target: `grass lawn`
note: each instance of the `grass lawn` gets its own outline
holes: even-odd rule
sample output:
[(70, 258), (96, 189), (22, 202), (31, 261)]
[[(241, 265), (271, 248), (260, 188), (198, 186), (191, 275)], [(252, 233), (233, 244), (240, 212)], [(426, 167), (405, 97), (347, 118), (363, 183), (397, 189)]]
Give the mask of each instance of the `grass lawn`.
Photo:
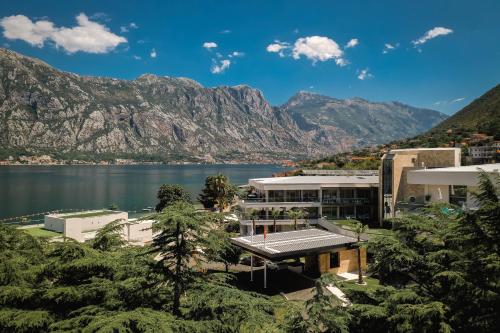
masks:
[(78, 218), (95, 217), (113, 214), (117, 213), (114, 211), (103, 210), (101, 211), (85, 212), (81, 213), (69, 214), (63, 215), (60, 217), (67, 218)]
[(342, 289), (346, 288), (347, 289), (362, 291), (375, 291), (379, 286), (380, 285), (378, 280), (374, 278), (368, 277), (364, 277), (363, 280), (368, 284), (366, 285), (360, 285), (356, 284), (357, 280), (347, 281), (342, 281), (339, 287)]
[(33, 227), (35, 228), (26, 228), (21, 230), (23, 230), (29, 234), (34, 237), (47, 238), (57, 237), (62, 235), (63, 234), (59, 233), (38, 227)]

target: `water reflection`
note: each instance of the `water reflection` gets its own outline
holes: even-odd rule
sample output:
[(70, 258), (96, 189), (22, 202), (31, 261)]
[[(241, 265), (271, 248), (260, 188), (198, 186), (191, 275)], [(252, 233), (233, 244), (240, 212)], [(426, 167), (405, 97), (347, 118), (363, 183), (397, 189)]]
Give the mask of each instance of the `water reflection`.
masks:
[(233, 183), (240, 184), (246, 183), (249, 178), (264, 177), (283, 170), (281, 166), (265, 165), (191, 165), (173, 166), (159, 165), (143, 166), (136, 165), (132, 166), (0, 166), (0, 218), (60, 209), (88, 209), (105, 207), (112, 203), (116, 203), (123, 210), (139, 210), (148, 206), (154, 206), (156, 201), (155, 195), (159, 186), (164, 183), (173, 183), (182, 185), (196, 198), (207, 176), (220, 172), (228, 176)]

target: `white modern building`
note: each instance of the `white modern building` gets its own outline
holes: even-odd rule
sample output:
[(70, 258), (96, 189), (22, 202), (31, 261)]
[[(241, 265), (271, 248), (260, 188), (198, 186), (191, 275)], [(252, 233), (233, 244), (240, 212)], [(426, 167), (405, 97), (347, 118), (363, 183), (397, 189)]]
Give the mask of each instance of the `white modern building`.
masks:
[(279, 211), (280, 215), (276, 219), (277, 231), (285, 231), (293, 229), (294, 219), (288, 214), (291, 209), (296, 208), (303, 210), (306, 214), (303, 218), (297, 220), (297, 224), (316, 224), (319, 218), (337, 219), (348, 218), (354, 218), (363, 220), (376, 219), (377, 215), (378, 192), (379, 180), (378, 176), (296, 176), (292, 177), (257, 178), (249, 180), (250, 193), (239, 201), (239, 205), (242, 211), (240, 219), (241, 234), (250, 234), (254, 218), (257, 228), (256, 233), (262, 232), (262, 225), (271, 225), (275, 222), (271, 211)]
[(93, 239), (98, 231), (106, 225), (117, 220), (123, 224), (122, 235), (126, 241), (132, 243), (143, 244), (151, 241), (153, 236), (151, 228), (153, 221), (147, 220), (128, 219), (128, 213), (119, 211), (107, 210), (95, 210), (82, 212), (59, 214), (49, 214), (44, 217), (44, 228), (50, 230), (61, 233), (65, 237), (71, 238), (79, 242), (84, 242)]
[(499, 175), (500, 167), (500, 163), (494, 164), (487, 164), (464, 166), (429, 169), (416, 170), (408, 171), (407, 178), (407, 183), (415, 185), (424, 185), (424, 195), (429, 199), (429, 203), (439, 201), (454, 204), (465, 208), (474, 209), (477, 205), (471, 193), (478, 191), (478, 176), (482, 170), (491, 175)]

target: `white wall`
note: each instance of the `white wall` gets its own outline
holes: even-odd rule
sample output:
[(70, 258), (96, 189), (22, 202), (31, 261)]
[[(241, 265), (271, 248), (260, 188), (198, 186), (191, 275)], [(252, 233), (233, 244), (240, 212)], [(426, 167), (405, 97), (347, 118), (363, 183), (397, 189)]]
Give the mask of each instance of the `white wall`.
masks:
[(58, 232), (62, 232), (65, 237), (72, 238), (80, 242), (83, 242), (89, 239), (89, 233), (96, 231), (113, 221), (120, 220), (128, 221), (128, 212), (120, 212), (116, 211), (109, 214), (91, 217), (68, 217), (69, 214), (64, 214), (48, 215), (44, 217), (45, 228)]

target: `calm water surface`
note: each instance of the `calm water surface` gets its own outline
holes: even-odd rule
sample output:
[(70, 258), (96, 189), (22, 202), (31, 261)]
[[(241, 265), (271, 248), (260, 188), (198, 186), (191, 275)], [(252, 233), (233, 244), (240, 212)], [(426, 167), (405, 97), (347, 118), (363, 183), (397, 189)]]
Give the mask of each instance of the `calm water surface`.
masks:
[(156, 192), (160, 185), (166, 183), (183, 185), (195, 199), (204, 184), (206, 177), (220, 172), (229, 177), (231, 182), (239, 185), (247, 182), (249, 178), (266, 177), (285, 168), (273, 165), (133, 165), (131, 166), (0, 166), (0, 218), (10, 217), (62, 209), (94, 209), (106, 207), (112, 203), (116, 203), (120, 209), (130, 211), (139, 210), (156, 204)]

